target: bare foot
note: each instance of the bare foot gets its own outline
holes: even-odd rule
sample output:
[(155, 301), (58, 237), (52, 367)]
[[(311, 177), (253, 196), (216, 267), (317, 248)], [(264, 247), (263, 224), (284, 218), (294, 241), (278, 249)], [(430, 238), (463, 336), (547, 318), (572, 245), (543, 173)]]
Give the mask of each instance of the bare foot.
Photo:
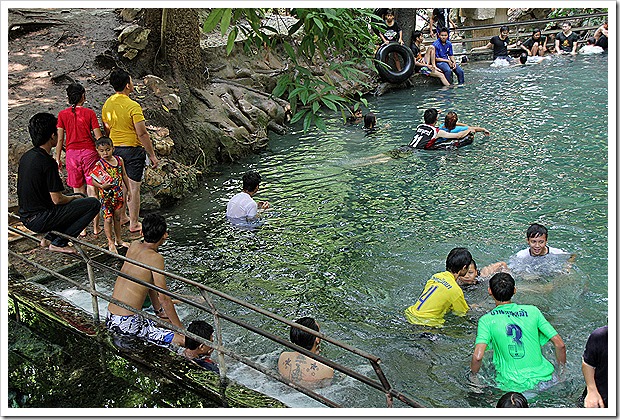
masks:
[(141, 231), (142, 230), (142, 226), (140, 222), (139, 222), (135, 225), (130, 225), (129, 230), (132, 233), (136, 233)]
[(40, 246), (46, 248), (44, 247), (49, 247), (51, 243), (50, 241), (44, 238), (40, 240)]
[(121, 216), (121, 222), (120, 220), (121, 225), (125, 225), (129, 223), (130, 221), (130, 219), (126, 216)]
[(98, 235), (102, 233), (103, 232), (103, 228), (102, 230), (99, 226), (95, 226), (97, 227), (94, 227), (93, 232), (94, 235)]
[(51, 251), (64, 253), (71, 254), (76, 254), (77, 252), (73, 247), (69, 246), (61, 247), (50, 244), (49, 246), (49, 250)]
[(80, 234), (80, 235), (78, 236), (83, 237), (87, 236), (87, 234), (86, 230), (83, 230)]
[(117, 249), (114, 243), (109, 243), (108, 246), (109, 251), (114, 253), (118, 253)]
[(121, 241), (121, 243), (116, 243), (115, 246), (118, 247), (122, 247), (129, 248), (130, 244), (129, 243), (125, 241)]

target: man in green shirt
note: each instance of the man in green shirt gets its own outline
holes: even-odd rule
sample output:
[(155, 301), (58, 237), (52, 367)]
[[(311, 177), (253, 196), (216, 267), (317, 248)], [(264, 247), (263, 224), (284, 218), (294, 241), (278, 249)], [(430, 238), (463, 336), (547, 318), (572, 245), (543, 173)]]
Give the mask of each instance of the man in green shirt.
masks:
[(541, 346), (550, 340), (555, 347), (555, 357), (562, 373), (566, 362), (566, 349), (562, 338), (545, 318), (537, 307), (530, 305), (519, 305), (510, 301), (516, 291), (514, 279), (507, 273), (497, 273), (490, 279), (488, 291), (495, 301), (496, 308), (483, 316), (479, 320), (474, 352), (471, 363), (471, 371), (474, 376), (479, 372), (487, 345), (494, 349), (493, 360), (497, 372), (496, 381), (501, 390), (521, 392), (535, 387), (541, 382), (551, 380), (555, 366), (542, 356)]

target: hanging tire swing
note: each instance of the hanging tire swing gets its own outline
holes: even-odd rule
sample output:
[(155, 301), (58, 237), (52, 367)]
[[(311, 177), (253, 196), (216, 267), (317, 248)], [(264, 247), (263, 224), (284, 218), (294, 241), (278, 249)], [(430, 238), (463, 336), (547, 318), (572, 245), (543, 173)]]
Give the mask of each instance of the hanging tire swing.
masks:
[[(409, 47), (395, 43), (391, 43), (386, 45), (382, 45), (377, 51), (375, 57), (376, 60), (375, 65), (382, 80), (392, 83), (400, 83), (405, 81), (413, 74), (415, 63), (413, 53)], [(400, 71), (388, 64), (389, 57), (393, 53), (401, 57), (402, 66)]]

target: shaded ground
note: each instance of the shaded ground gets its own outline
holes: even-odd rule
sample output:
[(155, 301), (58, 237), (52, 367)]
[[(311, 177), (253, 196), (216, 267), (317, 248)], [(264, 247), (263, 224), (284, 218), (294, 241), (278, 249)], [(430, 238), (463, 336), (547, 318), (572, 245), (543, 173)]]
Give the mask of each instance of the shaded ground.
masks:
[[(8, 94), (8, 124), (9, 206), (16, 204), (16, 171), (19, 157), (32, 146), (27, 129), (28, 119), (37, 112), (50, 112), (56, 114), (67, 106), (65, 87), (72, 79), (84, 84), (87, 94), (87, 105), (99, 115), (104, 101), (113, 92), (108, 82), (109, 68), (95, 66), (95, 57), (114, 47), (115, 34), (114, 29), (122, 23), (112, 9), (73, 9), (9, 9)], [(61, 177), (66, 180), (66, 172), (62, 171)]]

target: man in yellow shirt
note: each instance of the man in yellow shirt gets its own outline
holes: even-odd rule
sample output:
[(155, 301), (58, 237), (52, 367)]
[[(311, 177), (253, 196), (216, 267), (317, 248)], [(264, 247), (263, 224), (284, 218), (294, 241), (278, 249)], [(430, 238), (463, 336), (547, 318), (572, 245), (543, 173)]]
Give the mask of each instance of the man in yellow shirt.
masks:
[[(133, 200), (125, 204), (129, 209), (129, 228), (131, 232), (137, 232), (141, 230), (141, 225), (138, 219), (140, 208), (140, 189), (146, 161), (147, 154), (153, 168), (157, 167), (159, 161), (155, 155), (153, 145), (145, 125), (145, 119), (140, 105), (128, 97), (134, 89), (134, 85), (129, 73), (121, 69), (115, 69), (110, 76), (110, 82), (116, 93), (107, 99), (102, 109), (102, 119), (106, 134), (112, 139), (114, 146), (114, 154), (123, 158), (129, 181), (129, 189)], [(123, 208), (123, 217), (122, 224), (126, 223), (126, 216)]]
[(446, 271), (434, 275), (428, 280), (422, 293), (415, 304), (405, 310), (405, 316), (410, 323), (414, 324), (438, 327), (444, 324), (444, 315), (451, 309), (456, 314), (460, 316), (464, 315), (470, 309), (464, 298), (463, 291), (457, 283), (455, 278), (465, 275), (472, 260), (470, 252), (465, 248), (454, 248), (450, 252), (446, 260)]

